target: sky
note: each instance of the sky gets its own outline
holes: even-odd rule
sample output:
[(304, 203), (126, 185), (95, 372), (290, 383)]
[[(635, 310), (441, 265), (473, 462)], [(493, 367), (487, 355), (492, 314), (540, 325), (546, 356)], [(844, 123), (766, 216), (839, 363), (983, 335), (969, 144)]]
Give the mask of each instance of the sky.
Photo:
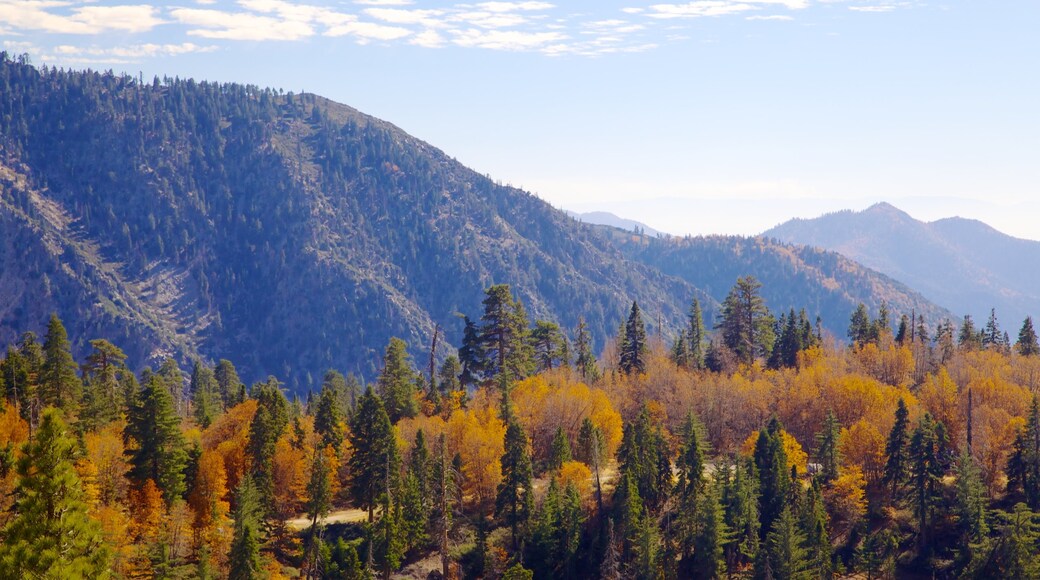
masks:
[(805, 217), (887, 201), (926, 221), (956, 215), (978, 219), (1015, 236), (1040, 240), (1040, 33), (1040, 1), (1026, 0), (925, 2), (913, 0), (698, 0), (674, 3), (633, 0), (438, 2), (418, 0), (297, 1), (293, 0), (187, 0), (169, 5), (144, 1), (0, 0), (0, 48), (14, 54), (28, 53), (34, 64), (243, 83), (320, 94), (391, 122), (495, 180), (523, 188), (564, 210), (606, 210), (674, 234), (755, 234), (792, 217)]

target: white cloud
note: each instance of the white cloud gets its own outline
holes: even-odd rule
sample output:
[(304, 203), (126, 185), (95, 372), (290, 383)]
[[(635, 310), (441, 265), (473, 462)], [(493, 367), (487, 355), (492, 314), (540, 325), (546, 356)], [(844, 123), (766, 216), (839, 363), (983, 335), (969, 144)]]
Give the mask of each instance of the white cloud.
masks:
[(790, 21), (794, 19), (794, 18), (788, 15), (754, 15), (746, 17), (746, 20), (753, 21)]
[(445, 46), (446, 40), (436, 30), (428, 29), (416, 35), (412, 39), (408, 40), (410, 44), (427, 48), (439, 48)]
[(555, 32), (528, 32), (512, 30), (489, 30), (469, 29), (451, 31), (454, 36), (453, 43), (463, 47), (513, 51), (520, 51), (538, 49), (550, 44), (559, 42), (567, 39), (566, 34)]
[(524, 24), (528, 22), (527, 18), (519, 14), (499, 13), (487, 11), (471, 11), (454, 14), (450, 18), (451, 21), (484, 28), (502, 28), (515, 27)]
[(275, 40), (297, 40), (315, 35), (313, 27), (306, 22), (281, 20), (276, 18), (248, 13), (231, 13), (218, 10), (204, 9), (174, 8), (169, 14), (178, 21), (190, 27), (187, 34), (204, 38), (232, 40), (260, 41)]
[(555, 6), (549, 2), (534, 1), (508, 2), (503, 1), (490, 1), (476, 4), (479, 9), (494, 12), (534, 11), (553, 9)]
[(892, 5), (874, 5), (872, 6), (848, 6), (849, 10), (858, 12), (875, 13), (884, 13), (893, 11), (896, 8)]
[(52, 9), (69, 7), (69, 3), (45, 0), (0, 0), (0, 22), (15, 29), (40, 31), (49, 33), (93, 35), (111, 31), (135, 33), (145, 32), (164, 22), (159, 18), (155, 7), (148, 5), (85, 6), (72, 8), (70, 13), (64, 14), (57, 13)]
[(710, 17), (715, 16), (724, 16), (741, 13), (753, 10), (758, 10), (768, 6), (782, 7), (791, 10), (799, 10), (808, 8), (810, 4), (809, 0), (697, 0), (682, 4), (659, 4), (651, 5), (649, 16), (661, 19)]
[(363, 44), (373, 40), (386, 41), (396, 40), (411, 35), (412, 31), (405, 28), (393, 26), (387, 26), (375, 23), (357, 21), (353, 21), (328, 28), (323, 34), (330, 37), (349, 36), (356, 37), (357, 41)]
[(627, 7), (621, 9), (623, 13), (634, 14), (639, 14), (644, 12), (644, 8), (636, 7)]
[(95, 47), (84, 47), (68, 45), (59, 45), (53, 48), (52, 52), (57, 55), (70, 56), (109, 57), (113, 57), (121, 59), (128, 59), (150, 58), (162, 56), (175, 56), (184, 54), (213, 52), (219, 48), (215, 46), (202, 46), (192, 43), (170, 44), (159, 44), (147, 43), (143, 44), (105, 48)]
[(444, 10), (430, 9), (414, 9), (416, 10), (393, 8), (370, 8), (364, 10), (365, 14), (382, 21), (396, 24), (409, 25), (420, 25), (430, 28), (442, 27), (446, 24), (440, 19), (444, 14)]
[(354, 0), (354, 4), (372, 6), (404, 6), (413, 4), (413, 0)]

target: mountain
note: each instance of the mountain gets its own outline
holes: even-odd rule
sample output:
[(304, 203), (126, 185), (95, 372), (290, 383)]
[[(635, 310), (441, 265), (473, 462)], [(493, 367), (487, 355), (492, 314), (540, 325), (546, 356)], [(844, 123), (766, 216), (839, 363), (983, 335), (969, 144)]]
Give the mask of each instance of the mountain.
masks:
[(313, 386), (330, 367), (374, 377), (390, 336), (405, 338), (416, 357), (425, 357), (436, 324), (444, 328), (448, 343), (460, 343), (462, 323), (458, 311), (479, 318), (484, 288), (494, 283), (510, 283), (532, 318), (555, 319), (569, 331), (583, 315), (600, 345), (613, 334), (633, 299), (668, 323), (678, 324), (695, 289), (687, 283), (625, 259), (594, 231), (526, 192), (498, 185), (392, 125), (314, 95), (285, 93), (248, 86), (167, 79), (143, 83), (129, 76), (35, 68), (3, 56), (0, 71), (0, 345), (12, 342), (23, 329), (41, 330), (49, 312), (56, 312), (68, 323), (80, 357), (92, 337), (110, 337), (142, 364), (173, 354), (183, 362), (196, 355), (230, 358), (248, 380), (272, 374), (298, 388)]
[(812, 219), (795, 219), (767, 231), (763, 236), (794, 243), (812, 245), (835, 251), (903, 282), (916, 289), (933, 301), (961, 315), (970, 314), (980, 323), (984, 323), (993, 307), (1011, 335), (1027, 315), (1040, 315), (1040, 242), (1018, 239), (1002, 233), (981, 222), (957, 217), (928, 222), (917, 220), (889, 204), (881, 203), (859, 212), (843, 211)]
[(652, 237), (660, 237), (668, 235), (641, 222), (621, 217), (609, 212), (603, 211), (596, 211), (580, 213), (568, 210), (566, 213), (583, 222), (596, 225), (604, 225), (632, 232), (638, 230), (643, 233)]
[[(762, 252), (752, 261), (746, 239), (720, 239), (681, 253), (682, 241), (627, 244), (623, 239), (649, 237), (580, 222), (525, 191), (498, 185), (393, 125), (314, 95), (170, 78), (146, 82), (130, 76), (40, 68), (0, 55), (0, 344), (10, 344), (25, 330), (41, 332), (51, 311), (66, 321), (77, 358), (86, 354), (89, 339), (105, 336), (126, 350), (134, 366), (154, 365), (169, 355), (186, 365), (194, 357), (231, 359), (247, 382), (274, 375), (298, 392), (315, 386), (329, 367), (374, 379), (390, 336), (404, 338), (418, 364), (424, 367), (436, 325), (443, 329), (441, 344), (459, 345), (463, 323), (458, 312), (479, 318), (486, 286), (508, 282), (533, 319), (555, 320), (570, 332), (584, 316), (599, 349), (615, 332), (634, 299), (644, 308), (650, 333), (680, 327), (692, 297), (699, 296), (709, 317), (738, 275), (753, 274), (764, 280), (772, 308), (821, 308), (826, 322), (843, 333), (853, 301), (872, 303), (901, 293), (889, 280), (864, 273), (862, 280), (818, 273), (788, 279), (795, 250)], [(833, 308), (825, 296), (849, 294)]]
[(875, 315), (883, 302), (887, 304), (894, 321), (902, 313), (917, 312), (934, 324), (952, 314), (927, 300), (924, 296), (899, 282), (863, 266), (839, 254), (813, 247), (782, 243), (763, 237), (713, 236), (655, 238), (614, 230), (611, 240), (628, 258), (682, 279), (701, 289), (717, 301), (723, 301), (737, 277), (752, 273), (762, 284), (761, 294), (768, 307), (776, 313), (805, 308), (810, 317), (821, 316), (824, 327), (838, 338), (844, 339), (852, 313), (861, 302)]

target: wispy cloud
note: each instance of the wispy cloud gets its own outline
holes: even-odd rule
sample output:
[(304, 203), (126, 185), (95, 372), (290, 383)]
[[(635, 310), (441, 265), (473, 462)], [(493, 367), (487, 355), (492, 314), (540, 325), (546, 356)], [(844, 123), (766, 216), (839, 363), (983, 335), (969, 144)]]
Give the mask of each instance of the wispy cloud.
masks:
[(61, 34), (95, 35), (111, 31), (137, 33), (148, 32), (163, 22), (158, 16), (158, 9), (150, 5), (82, 6), (71, 7), (71, 2), (47, 0), (0, 0), (0, 24), (21, 30)]

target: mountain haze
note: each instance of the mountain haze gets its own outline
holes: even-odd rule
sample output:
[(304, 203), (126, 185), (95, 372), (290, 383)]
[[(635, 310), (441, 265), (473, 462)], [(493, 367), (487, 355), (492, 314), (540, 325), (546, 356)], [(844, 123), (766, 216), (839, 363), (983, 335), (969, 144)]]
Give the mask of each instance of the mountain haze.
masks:
[(812, 219), (794, 219), (767, 231), (762, 235), (786, 242), (816, 246), (837, 252), (901, 281), (916, 289), (933, 301), (960, 315), (970, 314), (978, 321), (984, 322), (991, 307), (995, 309), (1006, 330), (1015, 330), (1026, 316), (1040, 314), (1040, 242), (1019, 239), (1006, 235), (979, 221), (955, 217), (924, 223), (885, 202), (859, 212), (843, 211)]

